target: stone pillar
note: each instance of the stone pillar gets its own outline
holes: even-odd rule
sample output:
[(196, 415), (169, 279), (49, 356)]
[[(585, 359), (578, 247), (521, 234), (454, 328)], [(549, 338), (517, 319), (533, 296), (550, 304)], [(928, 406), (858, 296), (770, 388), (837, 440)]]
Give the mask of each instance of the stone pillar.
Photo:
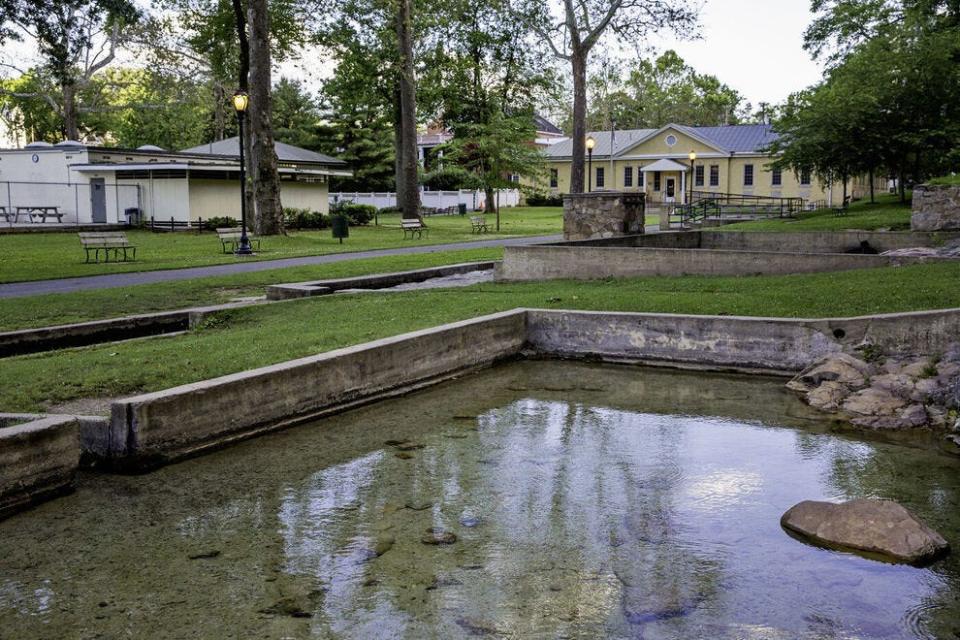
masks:
[(913, 191), (911, 229), (915, 231), (927, 231), (960, 230), (960, 186), (934, 185), (917, 185)]
[(604, 238), (622, 235), (643, 234), (645, 221), (645, 194), (637, 192), (604, 191), (579, 194), (564, 194), (564, 237), (568, 240), (579, 240), (597, 238)]

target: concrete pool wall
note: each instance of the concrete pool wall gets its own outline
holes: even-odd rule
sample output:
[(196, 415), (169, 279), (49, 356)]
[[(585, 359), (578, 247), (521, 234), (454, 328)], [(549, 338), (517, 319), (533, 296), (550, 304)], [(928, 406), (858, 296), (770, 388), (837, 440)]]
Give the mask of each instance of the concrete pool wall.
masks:
[(72, 490), (81, 456), (79, 419), (75, 416), (55, 416), (24, 414), (0, 414), (0, 519), (5, 517), (30, 505)]
[(954, 233), (878, 232), (741, 232), (704, 230), (643, 235), (509, 247), (505, 247), (503, 262), (497, 267), (496, 278), (501, 281), (522, 281), (556, 279), (591, 279), (652, 276), (707, 275), (769, 275), (826, 272), (882, 267), (950, 259), (874, 255), (850, 252), (859, 250), (864, 242), (878, 252), (923, 246), (936, 246), (960, 237)]
[(932, 353), (955, 341), (960, 333), (960, 309), (835, 319), (783, 319), (518, 309), (363, 344), (326, 353), (117, 401), (108, 426), (91, 424), (82, 429), (83, 449), (109, 466), (125, 470), (143, 470), (265, 432), (421, 388), (506, 359), (524, 357), (586, 358), (609, 361), (791, 376), (824, 355), (868, 341), (890, 352)]

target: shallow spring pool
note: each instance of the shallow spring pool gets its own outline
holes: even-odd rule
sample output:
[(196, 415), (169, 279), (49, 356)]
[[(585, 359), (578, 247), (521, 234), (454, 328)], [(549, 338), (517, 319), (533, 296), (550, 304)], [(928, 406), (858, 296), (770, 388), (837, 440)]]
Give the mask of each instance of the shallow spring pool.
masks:
[[(924, 569), (888, 564), (804, 545), (780, 530), (779, 515), (801, 499), (842, 499), (869, 495), (899, 500), (958, 545), (960, 462), (920, 446), (903, 446), (839, 435), (774, 380), (556, 362), (523, 362), (503, 366), (405, 397), (248, 442), (139, 477), (83, 475), (78, 492), (0, 523), (0, 637), (5, 638), (499, 638), (948, 638), (960, 632), (960, 563), (955, 555)], [(458, 538), (451, 544), (424, 544), (448, 533)]]

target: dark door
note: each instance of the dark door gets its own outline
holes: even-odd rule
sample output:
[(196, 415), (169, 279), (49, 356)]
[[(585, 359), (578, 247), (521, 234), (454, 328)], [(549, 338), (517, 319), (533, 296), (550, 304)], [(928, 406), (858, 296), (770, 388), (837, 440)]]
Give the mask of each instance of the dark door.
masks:
[(106, 201), (105, 178), (93, 178), (90, 180), (92, 221), (94, 223), (107, 223), (106, 208)]
[(672, 200), (675, 196), (675, 179), (669, 177), (666, 181), (666, 197)]

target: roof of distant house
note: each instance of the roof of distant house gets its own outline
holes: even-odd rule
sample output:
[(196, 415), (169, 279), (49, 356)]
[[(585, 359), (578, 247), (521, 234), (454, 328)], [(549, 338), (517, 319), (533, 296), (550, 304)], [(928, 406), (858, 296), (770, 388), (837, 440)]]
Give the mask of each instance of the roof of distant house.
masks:
[[(417, 139), (418, 145), (425, 146), (439, 145), (450, 141), (453, 137), (452, 133), (449, 129), (437, 128), (430, 128), (425, 132), (419, 133)], [(535, 113), (533, 116), (533, 122), (535, 129), (538, 134), (548, 134), (551, 136), (563, 136), (563, 131), (542, 116)]]
[[(778, 137), (769, 124), (732, 125), (711, 127), (698, 127), (672, 124), (658, 129), (645, 129), (617, 130), (613, 132), (613, 155), (618, 156), (658, 133), (670, 128), (700, 140), (727, 153), (760, 153)], [(611, 143), (611, 131), (595, 131), (587, 134), (595, 139), (594, 157), (610, 155)], [(552, 146), (546, 150), (547, 156), (557, 158), (569, 157), (572, 152), (572, 139), (567, 139)]]
[[(331, 164), (346, 164), (341, 160), (319, 153), (277, 141), (274, 145), (279, 162)], [(239, 157), (239, 138), (235, 136), (226, 139), (182, 150), (181, 153), (190, 154), (204, 154)]]
[(534, 124), (537, 131), (543, 133), (547, 133), (559, 135), (563, 135), (562, 130), (558, 127), (539, 114), (534, 114)]

